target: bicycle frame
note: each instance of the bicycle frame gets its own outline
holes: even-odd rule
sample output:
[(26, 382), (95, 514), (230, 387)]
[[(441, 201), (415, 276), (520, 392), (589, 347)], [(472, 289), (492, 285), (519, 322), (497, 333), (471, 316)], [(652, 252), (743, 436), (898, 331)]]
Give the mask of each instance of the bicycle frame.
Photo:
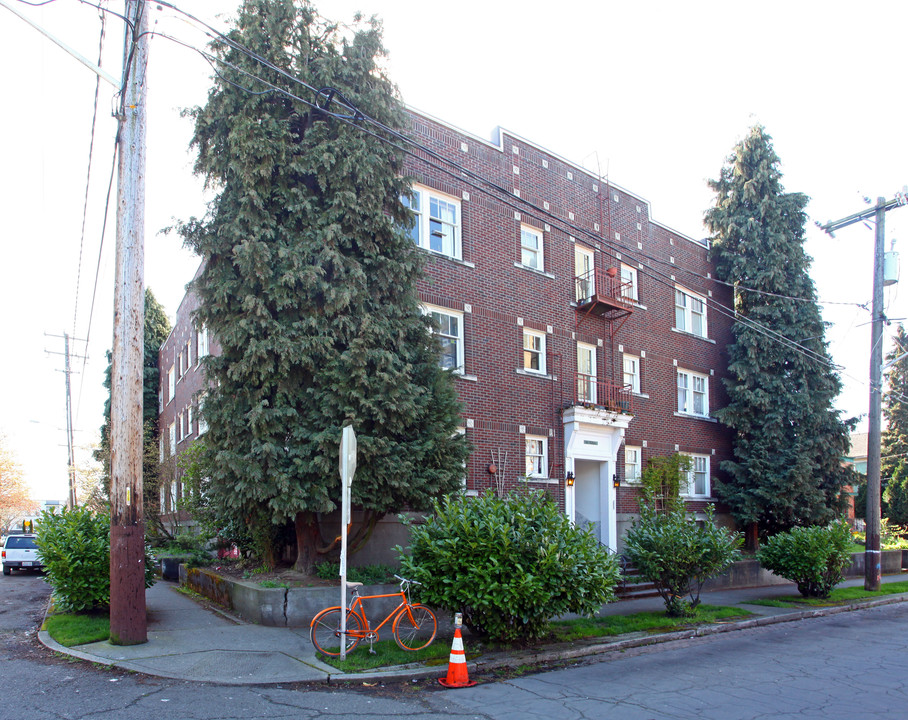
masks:
[[(396, 617), (402, 608), (410, 608), (411, 604), (404, 590), (394, 593), (366, 596), (361, 596), (356, 593), (356, 588), (354, 588), (353, 600), (347, 612), (356, 613), (363, 622), (364, 628), (358, 631), (348, 630), (346, 634), (368, 640), (370, 635), (378, 636), (378, 632), (383, 626)], [(362, 600), (366, 600), (386, 598), (400, 597), (401, 601), (387, 616), (382, 622), (373, 629), (370, 625)]]

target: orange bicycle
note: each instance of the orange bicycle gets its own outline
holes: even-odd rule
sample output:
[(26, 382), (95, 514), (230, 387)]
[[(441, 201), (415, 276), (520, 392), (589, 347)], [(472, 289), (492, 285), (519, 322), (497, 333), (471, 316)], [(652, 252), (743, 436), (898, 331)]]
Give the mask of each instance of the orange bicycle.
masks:
[[(409, 596), (410, 585), (419, 585), (420, 583), (395, 575), (400, 582), (400, 591), (396, 593), (365, 596), (359, 596), (360, 582), (348, 582), (347, 587), (351, 589), (352, 601), (347, 613), (345, 652), (351, 652), (363, 638), (370, 642), (370, 652), (375, 652), (372, 647), (380, 629), (392, 620), (392, 632), (399, 647), (405, 650), (415, 651), (425, 648), (434, 640), (437, 630), (437, 621), (433, 611), (424, 605), (411, 603)], [(324, 609), (317, 614), (310, 623), (310, 639), (317, 650), (325, 655), (339, 656), (341, 648), (341, 607), (337, 606)], [(375, 629), (371, 628), (363, 606), (363, 600), (400, 597), (401, 601)]]

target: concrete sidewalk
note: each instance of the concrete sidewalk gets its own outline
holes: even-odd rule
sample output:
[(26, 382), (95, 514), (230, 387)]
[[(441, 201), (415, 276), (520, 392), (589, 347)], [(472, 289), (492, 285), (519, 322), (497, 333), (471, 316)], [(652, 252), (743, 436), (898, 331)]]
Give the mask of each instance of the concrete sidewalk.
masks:
[[(160, 581), (146, 592), (148, 623), (148, 643), (132, 646), (115, 646), (107, 641), (67, 648), (57, 644), (44, 630), (38, 634), (41, 642), (52, 650), (88, 661), (167, 678), (232, 685), (444, 677), (446, 665), (426, 668), (418, 664), (353, 675), (343, 673), (319, 661), (308, 638), (308, 628), (279, 628), (248, 624), (202, 604), (179, 592), (175, 583)], [(601, 639), (597, 641), (483, 656), (469, 667), (486, 669), (589, 656), (633, 647), (811, 617), (849, 611), (857, 608), (908, 601), (908, 594), (885, 596), (848, 606), (803, 610), (752, 605), (752, 601), (797, 594), (794, 584), (703, 593), (701, 599), (704, 604), (741, 607), (753, 614), (746, 620), (656, 635), (645, 633)], [(658, 597), (617, 602), (604, 606), (599, 615), (615, 615), (664, 610), (662, 600)], [(863, 578), (844, 581), (840, 586), (863, 586)], [(883, 576), (883, 583), (905, 579), (903, 575)], [(367, 652), (359, 647), (353, 652)]]

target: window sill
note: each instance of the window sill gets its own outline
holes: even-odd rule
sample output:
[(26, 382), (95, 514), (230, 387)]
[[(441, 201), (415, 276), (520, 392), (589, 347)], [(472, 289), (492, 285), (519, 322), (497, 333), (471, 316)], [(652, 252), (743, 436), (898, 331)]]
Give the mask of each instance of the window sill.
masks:
[(521, 368), (516, 368), (515, 370), (517, 374), (523, 375), (525, 376), (548, 380), (557, 380), (557, 377), (544, 373), (537, 372), (531, 371)]
[(542, 484), (557, 485), (562, 481), (552, 478), (548, 478), (537, 476), (531, 476), (529, 477), (522, 477), (518, 478), (518, 482), (529, 483)]
[(693, 414), (691, 413), (674, 412), (674, 416), (687, 418), (699, 420), (707, 422), (716, 423), (719, 421), (717, 419), (709, 416)]
[(632, 391), (632, 394), (636, 397), (645, 399), (649, 399), (650, 395), (648, 394)]
[(671, 331), (682, 335), (698, 339), (715, 345), (716, 341), (705, 336), (701, 336), (687, 331), (681, 330), (677, 328), (671, 328)]
[(456, 372), (452, 373), (455, 378), (468, 381), (477, 382), (478, 380), (477, 376), (473, 375)]
[(475, 268), (475, 264), (461, 259), (438, 252), (424, 248), (419, 248), (421, 249), (432, 257), (447, 260), (459, 265), (471, 268)]
[(554, 280), (555, 278), (554, 274), (543, 270), (539, 270), (535, 268), (530, 267), (518, 262), (514, 262), (514, 266), (520, 269), (525, 270), (531, 273), (549, 278)]

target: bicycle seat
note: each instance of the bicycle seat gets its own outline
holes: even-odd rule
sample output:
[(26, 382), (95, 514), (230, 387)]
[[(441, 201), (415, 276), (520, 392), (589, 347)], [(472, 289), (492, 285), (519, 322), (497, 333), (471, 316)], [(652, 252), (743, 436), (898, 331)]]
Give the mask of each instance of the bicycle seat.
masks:
[(359, 582), (347, 581), (345, 586), (349, 589), (351, 589), (363, 586), (363, 582)]

